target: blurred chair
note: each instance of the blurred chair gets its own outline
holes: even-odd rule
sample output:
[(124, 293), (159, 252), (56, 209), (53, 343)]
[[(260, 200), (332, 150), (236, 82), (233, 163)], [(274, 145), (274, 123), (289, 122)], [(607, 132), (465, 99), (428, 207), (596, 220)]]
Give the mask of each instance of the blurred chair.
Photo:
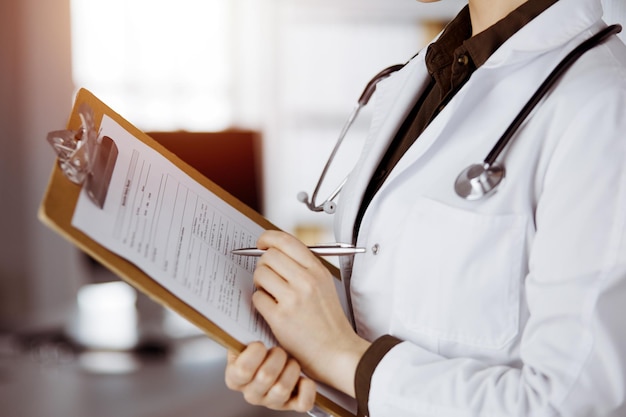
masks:
[(231, 129), (217, 132), (189, 132), (183, 131), (161, 132), (147, 132), (147, 134), (204, 175), (246, 204), (258, 212), (263, 212), (263, 204), (261, 138), (260, 133), (255, 131)]

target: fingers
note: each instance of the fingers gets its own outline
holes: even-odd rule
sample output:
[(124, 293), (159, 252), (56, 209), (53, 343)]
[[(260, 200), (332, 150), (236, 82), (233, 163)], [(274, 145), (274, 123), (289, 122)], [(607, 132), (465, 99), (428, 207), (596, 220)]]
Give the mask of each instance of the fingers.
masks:
[(312, 254), (308, 247), (295, 237), (287, 233), (280, 231), (270, 230), (264, 232), (259, 238), (257, 242), (257, 247), (265, 249), (274, 248), (278, 250), (304, 268), (310, 268), (316, 266), (319, 262), (316, 256)]
[(299, 291), (310, 289), (310, 284), (314, 277), (311, 273), (310, 269), (321, 263), (309, 250), (306, 246), (294, 237), (284, 232), (272, 231), (264, 232), (257, 242), (257, 246), (268, 250), (259, 260), (255, 269), (254, 278), (255, 285), (276, 301), (292, 299), (293, 288), (289, 284), (295, 284)]
[(288, 408), (301, 413), (304, 413), (314, 408), (317, 389), (315, 382), (307, 377), (300, 377), (298, 382), (297, 391), (297, 395), (292, 397), (288, 404)]
[(256, 342), (251, 344), (239, 355), (229, 352), (225, 377), (226, 385), (231, 389), (242, 392), (247, 402), (277, 410), (293, 410), (304, 412), (312, 408), (314, 403), (316, 390), (315, 383), (311, 380), (301, 375), (301, 369), (298, 363), (293, 359), (288, 357), (284, 350), (277, 347), (268, 350), (260, 343)]
[(227, 365), (225, 377), (226, 384), (230, 389), (239, 390), (251, 382), (254, 378), (256, 372), (263, 362), (267, 353), (267, 351), (263, 344), (259, 342), (254, 342), (247, 346), (245, 350), (240, 355), (229, 351), (227, 358)]
[(274, 269), (265, 264), (261, 264), (262, 261), (258, 263), (253, 276), (254, 283), (257, 288), (261, 289), (272, 296), (276, 300), (284, 298), (291, 290), (287, 279), (276, 273)]
[(309, 296), (309, 292), (320, 278), (327, 278), (331, 275), (318, 258), (300, 241), (287, 233), (275, 231), (267, 231), (261, 235), (257, 243), (258, 247), (267, 249), (266, 253), (258, 261), (254, 276), (255, 284), (269, 293), (277, 300), (284, 299), (283, 295), (288, 295), (289, 287), (286, 283), (294, 284), (298, 290)]
[(278, 331), (275, 326), (287, 319), (295, 319), (294, 310), (299, 310), (304, 307), (303, 302), (320, 296), (319, 282), (316, 276), (300, 268), (290, 272), (283, 272), (286, 270), (279, 264), (273, 264), (271, 268), (264, 265), (257, 265), (254, 275), (254, 282), (258, 290), (254, 292), (252, 299), (253, 305), (269, 324), (273, 331)]

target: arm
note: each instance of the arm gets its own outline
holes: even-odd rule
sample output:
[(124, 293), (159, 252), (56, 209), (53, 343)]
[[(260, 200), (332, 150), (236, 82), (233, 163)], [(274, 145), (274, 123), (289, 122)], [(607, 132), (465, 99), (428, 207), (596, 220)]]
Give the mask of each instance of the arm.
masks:
[(258, 241), (258, 247), (269, 250), (260, 258), (254, 277), (255, 283), (259, 289), (253, 296), (253, 304), (268, 323), (280, 344), (298, 360), (306, 374), (349, 395), (354, 396), (354, 377), (357, 364), (370, 344), (355, 333), (344, 313), (337, 295), (333, 277), (316, 256), (294, 237), (282, 232), (270, 231), (263, 234)]
[(226, 375), (226, 384), (230, 389), (241, 391), (249, 403), (279, 410), (307, 411), (312, 408), (316, 392), (315, 383), (300, 372), (354, 397), (354, 377), (359, 359), (370, 344), (355, 334), (342, 309), (331, 274), (308, 248), (294, 237), (282, 232), (269, 231), (260, 236), (257, 246), (268, 251), (259, 259), (253, 278), (258, 289), (253, 296), (253, 304), (268, 323), (281, 346), (268, 350), (260, 343), (252, 343), (239, 356), (229, 353)]

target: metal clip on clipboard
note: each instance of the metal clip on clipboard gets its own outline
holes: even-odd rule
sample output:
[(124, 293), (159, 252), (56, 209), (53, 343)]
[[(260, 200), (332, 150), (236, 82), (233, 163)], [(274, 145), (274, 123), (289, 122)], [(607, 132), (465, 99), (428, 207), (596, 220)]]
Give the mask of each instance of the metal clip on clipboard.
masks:
[(83, 184), (89, 197), (98, 207), (103, 208), (118, 153), (117, 147), (112, 139), (107, 136), (100, 137), (95, 128), (93, 113), (92, 109), (86, 104), (82, 104), (78, 109), (78, 113), (81, 120), (81, 127), (77, 130), (61, 130), (49, 132), (47, 136), (47, 140), (57, 154), (59, 167), (68, 179), (77, 184)]

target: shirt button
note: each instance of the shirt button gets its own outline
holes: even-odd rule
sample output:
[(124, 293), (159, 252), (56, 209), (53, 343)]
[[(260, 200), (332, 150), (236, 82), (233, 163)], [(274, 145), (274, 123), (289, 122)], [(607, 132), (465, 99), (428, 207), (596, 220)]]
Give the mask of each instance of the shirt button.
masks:
[(371, 249), (372, 253), (375, 255), (377, 255), (380, 249), (380, 248), (379, 244), (375, 244)]
[(457, 61), (460, 64), (464, 66), (468, 64), (469, 63), (469, 59), (467, 55), (465, 54), (458, 56)]

